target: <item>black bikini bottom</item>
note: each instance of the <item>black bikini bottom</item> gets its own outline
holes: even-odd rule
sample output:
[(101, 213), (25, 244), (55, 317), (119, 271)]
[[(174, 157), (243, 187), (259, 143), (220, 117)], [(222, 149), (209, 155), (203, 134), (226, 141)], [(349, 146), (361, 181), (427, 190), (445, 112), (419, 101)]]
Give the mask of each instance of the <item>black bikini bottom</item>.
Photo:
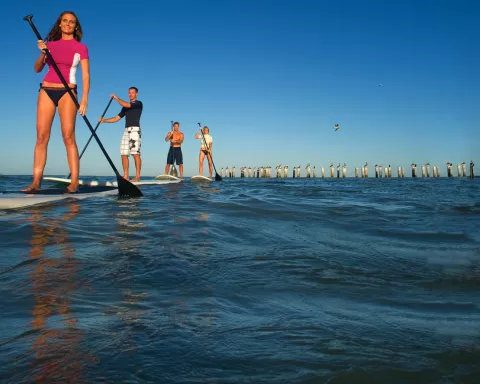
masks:
[[(67, 93), (68, 93), (68, 90), (64, 88), (60, 88), (44, 86), (43, 87), (40, 83), (40, 89), (44, 90), (55, 105), (57, 107), (58, 107), (58, 103), (61, 98)], [(77, 94), (77, 86), (70, 88), (75, 94)]]

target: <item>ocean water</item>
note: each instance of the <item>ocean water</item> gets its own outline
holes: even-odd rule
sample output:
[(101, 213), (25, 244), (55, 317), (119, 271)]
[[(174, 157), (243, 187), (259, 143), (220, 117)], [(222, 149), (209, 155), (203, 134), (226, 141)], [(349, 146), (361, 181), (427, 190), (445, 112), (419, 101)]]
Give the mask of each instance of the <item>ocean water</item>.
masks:
[[(234, 179), (206, 184), (188, 183), (141, 187), (145, 197), (126, 200), (110, 196), (9, 211), (0, 211), (0, 383), (213, 383), (475, 383), (480, 378), (480, 180), (459, 179)], [(0, 178), (0, 190), (11, 190), (27, 185), (31, 177), (4, 176)]]

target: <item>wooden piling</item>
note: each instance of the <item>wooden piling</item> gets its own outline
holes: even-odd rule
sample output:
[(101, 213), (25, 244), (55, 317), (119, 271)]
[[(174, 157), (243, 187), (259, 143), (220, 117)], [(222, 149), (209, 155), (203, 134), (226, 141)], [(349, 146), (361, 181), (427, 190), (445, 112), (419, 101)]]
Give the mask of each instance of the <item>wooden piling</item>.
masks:
[(417, 167), (416, 169), (417, 165), (413, 163), (411, 164), (412, 170), (412, 177), (416, 178), (417, 176)]

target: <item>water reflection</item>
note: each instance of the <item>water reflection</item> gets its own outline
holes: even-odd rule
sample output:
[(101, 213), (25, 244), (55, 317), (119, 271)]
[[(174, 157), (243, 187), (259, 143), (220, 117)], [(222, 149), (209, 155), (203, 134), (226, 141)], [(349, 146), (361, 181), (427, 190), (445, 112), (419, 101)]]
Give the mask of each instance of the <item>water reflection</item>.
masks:
[(31, 346), (34, 359), (32, 363), (33, 369), (30, 375), (31, 380), (36, 383), (51, 382), (80, 382), (87, 364), (94, 361), (94, 357), (82, 349), (83, 332), (78, 328), (78, 321), (71, 305), (71, 297), (80, 284), (77, 277), (78, 261), (75, 257), (74, 247), (69, 241), (67, 223), (78, 215), (80, 206), (74, 202), (66, 206), (67, 210), (63, 216), (55, 214), (47, 216), (48, 208), (31, 209), (31, 216), (26, 220), (31, 224), (32, 234), (30, 242), (29, 258), (33, 261), (33, 269), (29, 275), (34, 302), (31, 312), (32, 317), (31, 326), (34, 331), (35, 338)]
[(122, 325), (115, 325), (116, 330), (115, 345), (119, 352), (135, 353), (142, 345), (147, 328), (142, 322), (145, 309), (144, 301), (149, 299), (144, 289), (137, 289), (138, 277), (144, 275), (147, 260), (142, 252), (146, 243), (145, 236), (146, 226), (145, 222), (149, 217), (152, 211), (139, 209), (135, 200), (125, 200), (119, 202), (118, 209), (114, 215), (115, 228), (109, 241), (115, 250), (114, 255), (115, 259), (113, 267), (112, 283), (119, 288), (116, 304), (109, 306), (105, 311), (105, 315), (115, 317), (120, 320)]

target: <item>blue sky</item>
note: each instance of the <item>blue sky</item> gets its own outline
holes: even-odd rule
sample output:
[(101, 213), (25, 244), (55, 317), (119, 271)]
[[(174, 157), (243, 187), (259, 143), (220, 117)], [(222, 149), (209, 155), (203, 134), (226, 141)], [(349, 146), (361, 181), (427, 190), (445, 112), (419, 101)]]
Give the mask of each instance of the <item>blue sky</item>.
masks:
[[(480, 50), (479, 1), (399, 1), (207, 0), (143, 3), (84, 0), (71, 7), (81, 21), (91, 60), (91, 88), (87, 116), (94, 127), (113, 93), (126, 100), (129, 86), (137, 86), (144, 110), (141, 122), (143, 138), (142, 149), (143, 175), (153, 176), (163, 173), (168, 147), (164, 140), (172, 120), (179, 121), (185, 136), (183, 147), (185, 176), (197, 175), (199, 142), (193, 138), (199, 121), (209, 126), (214, 140), (213, 157), (216, 167), (282, 165), (328, 167), (331, 162), (347, 163), (349, 176), (365, 163), (405, 167), (408, 175), (411, 162), (438, 165), (446, 176), (445, 161), (456, 163), (473, 160), (480, 167)], [(44, 36), (65, 7), (62, 1), (27, 1), (8, 3), (0, 29), (3, 38), (2, 82), (6, 95), (1, 105), (3, 149), (0, 153), (0, 174), (31, 174), (32, 170), (38, 86), (46, 72), (34, 73), (33, 64), (38, 55), (35, 36), (23, 17), (32, 13), (38, 30)], [(57, 116), (53, 125), (45, 175), (67, 175), (69, 171)], [(81, 161), (81, 175), (114, 175), (96, 142), (92, 140)], [(119, 145), (125, 123), (102, 124), (97, 133), (121, 174)], [(77, 119), (77, 142), (81, 152), (91, 133), (80, 115)], [(119, 112), (120, 106), (113, 102), (106, 116), (110, 118)], [(339, 132), (332, 129), (335, 123), (341, 124)], [(134, 174), (133, 161), (129, 173)], [(80, 70), (76, 78), (80, 85)]]

